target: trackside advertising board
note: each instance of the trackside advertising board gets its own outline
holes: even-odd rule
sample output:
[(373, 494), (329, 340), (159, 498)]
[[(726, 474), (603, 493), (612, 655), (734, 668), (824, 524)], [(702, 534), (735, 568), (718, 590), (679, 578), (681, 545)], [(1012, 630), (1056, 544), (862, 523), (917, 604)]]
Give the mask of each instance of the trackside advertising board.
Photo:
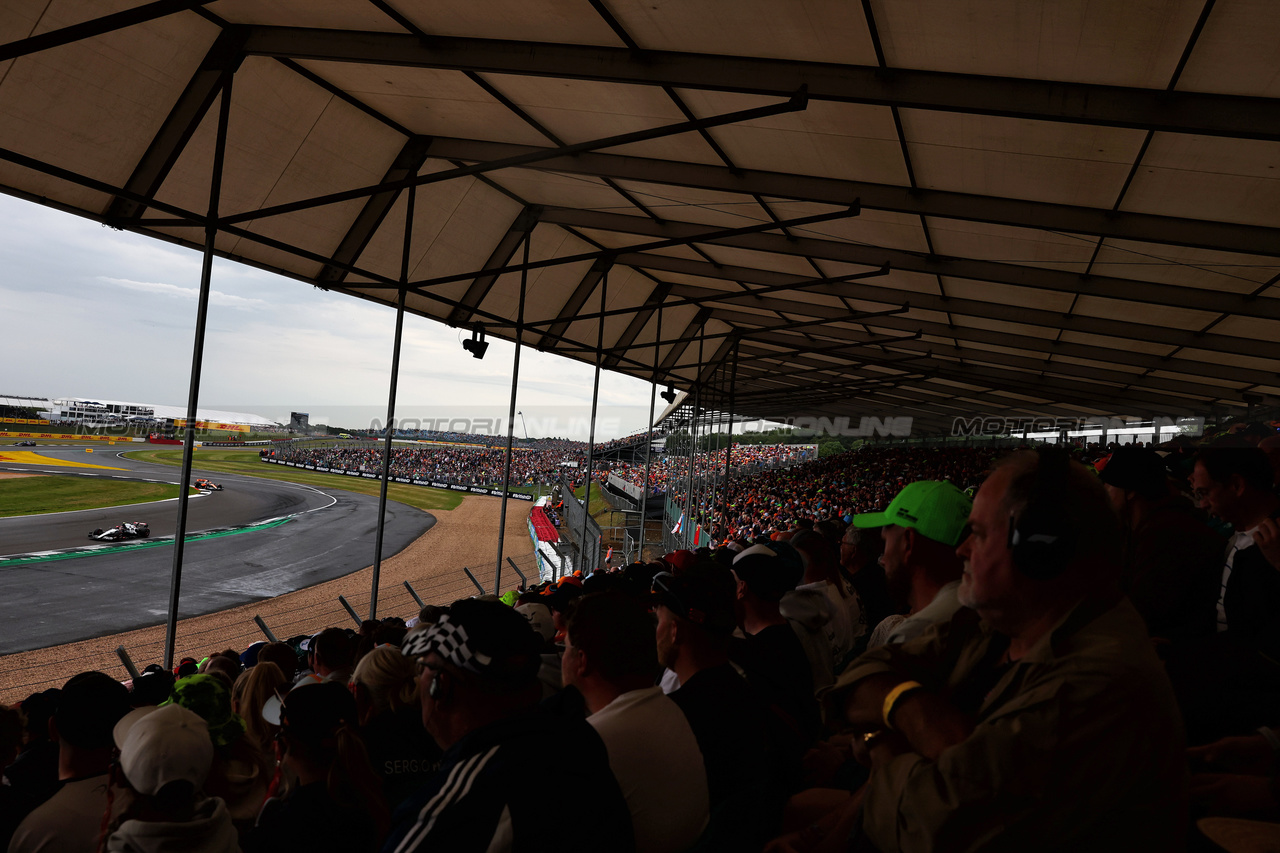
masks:
[[(467, 493), (500, 497), (504, 494), (502, 489), (493, 489), (470, 485), (456, 484), (443, 481), (401, 477), (390, 477), (389, 482), (463, 492)], [(377, 480), (381, 480), (380, 474), (347, 470), (336, 468), (287, 462), (263, 456), (260, 461), (273, 464), (283, 465), (300, 469)], [(517, 500), (533, 502), (534, 496), (518, 492), (508, 492), (507, 497)]]
[[(250, 426), (242, 424), (229, 424), (216, 422), (200, 421), (196, 421), (195, 426), (196, 430), (243, 432), (247, 433), (251, 431)], [(174, 418), (174, 428), (185, 428), (187, 423), (186, 418)]]
[(141, 438), (125, 436), (105, 436), (83, 435), (64, 433), (13, 432), (0, 432), (0, 438), (16, 438), (49, 439), (73, 442), (89, 441), (102, 442), (142, 442)]

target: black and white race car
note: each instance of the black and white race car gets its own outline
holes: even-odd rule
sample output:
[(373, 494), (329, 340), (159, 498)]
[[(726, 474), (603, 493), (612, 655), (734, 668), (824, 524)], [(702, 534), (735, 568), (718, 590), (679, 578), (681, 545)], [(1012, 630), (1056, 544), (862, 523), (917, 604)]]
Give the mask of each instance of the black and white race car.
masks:
[(15, 442), (13, 446), (22, 447), (34, 447), (38, 444), (33, 440), (23, 440), (21, 441)]
[(150, 536), (150, 530), (147, 522), (125, 522), (108, 529), (96, 529), (89, 534), (88, 539), (99, 541), (114, 542), (137, 538), (146, 538)]

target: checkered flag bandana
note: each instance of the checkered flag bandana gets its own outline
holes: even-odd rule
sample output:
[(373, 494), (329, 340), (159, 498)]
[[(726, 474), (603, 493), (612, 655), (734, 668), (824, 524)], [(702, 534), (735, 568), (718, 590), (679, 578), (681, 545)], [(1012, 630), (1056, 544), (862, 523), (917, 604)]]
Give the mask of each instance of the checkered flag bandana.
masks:
[(482, 675), (492, 663), (492, 658), (472, 648), (465, 627), (451, 622), (449, 615), (445, 614), (436, 623), (425, 630), (406, 636), (401, 648), (402, 654), (416, 659), (433, 652), (458, 667)]

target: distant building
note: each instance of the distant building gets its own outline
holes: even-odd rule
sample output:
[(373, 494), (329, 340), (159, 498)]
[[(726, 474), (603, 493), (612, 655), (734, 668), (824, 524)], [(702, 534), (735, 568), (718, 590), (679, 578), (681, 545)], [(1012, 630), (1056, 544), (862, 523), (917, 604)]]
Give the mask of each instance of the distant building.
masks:
[[(155, 403), (143, 403), (102, 399), (95, 400), (80, 397), (47, 399), (29, 398), (41, 403), (39, 417), (58, 422), (69, 422), (92, 426), (111, 426), (115, 425), (146, 426), (152, 425), (172, 429), (175, 421), (185, 422), (187, 411), (186, 406), (171, 406)], [(197, 412), (198, 429), (241, 431), (280, 429), (281, 425), (266, 418), (252, 413), (236, 412), (200, 408)]]
[(297, 412), (291, 412), (290, 416), (289, 429), (296, 432), (309, 432), (309, 413)]
[(118, 423), (123, 421), (154, 420), (155, 412), (154, 407), (122, 403), (90, 401), (71, 398), (54, 400), (50, 410), (50, 418), (54, 420), (76, 421), (88, 424), (101, 424)]

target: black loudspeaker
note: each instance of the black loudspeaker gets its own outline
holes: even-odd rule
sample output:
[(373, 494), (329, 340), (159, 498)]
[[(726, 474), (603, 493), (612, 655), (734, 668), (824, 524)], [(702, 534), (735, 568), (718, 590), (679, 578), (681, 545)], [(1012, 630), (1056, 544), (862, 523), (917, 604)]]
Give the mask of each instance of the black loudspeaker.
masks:
[(1075, 551), (1075, 538), (1065, 511), (1065, 500), (1070, 461), (1067, 450), (1051, 445), (1040, 448), (1036, 474), (1026, 506), (1019, 517), (1010, 516), (1008, 543), (1015, 566), (1025, 575), (1034, 579), (1047, 580), (1058, 577), (1066, 570)]

